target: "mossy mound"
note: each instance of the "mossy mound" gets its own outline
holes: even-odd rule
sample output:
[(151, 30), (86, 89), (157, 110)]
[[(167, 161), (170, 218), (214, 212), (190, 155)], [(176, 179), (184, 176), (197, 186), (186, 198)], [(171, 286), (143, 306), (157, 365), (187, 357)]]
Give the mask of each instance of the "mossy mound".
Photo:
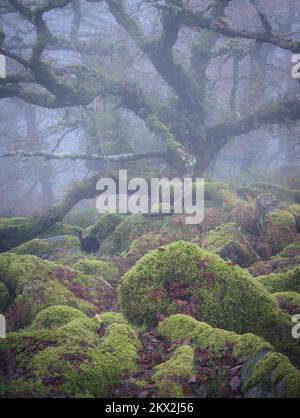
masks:
[(128, 324), (128, 322), (121, 313), (115, 312), (104, 312), (104, 313), (96, 315), (96, 320), (97, 318), (98, 322), (102, 324), (102, 323), (106, 326), (110, 325), (113, 323)]
[(220, 255), (222, 258), (227, 259), (243, 267), (247, 267), (256, 261), (258, 257), (246, 237), (240, 232), (237, 224), (233, 223), (228, 223), (220, 226), (206, 235), (202, 243), (203, 247), (209, 251)]
[(193, 348), (188, 345), (182, 345), (175, 350), (170, 359), (163, 363), (157, 366), (153, 376), (155, 382), (160, 391), (160, 394), (165, 397), (172, 397), (179, 398), (184, 397), (182, 386), (179, 382), (180, 380), (187, 379), (191, 378), (194, 374), (194, 352)]
[[(205, 321), (211, 325), (240, 333), (251, 332), (264, 337), (276, 345), (277, 350), (287, 350), (291, 354), (297, 355), (299, 348), (291, 336), (291, 322), (290, 317), (278, 309), (274, 298), (242, 268), (227, 263), (218, 256), (210, 253), (200, 248), (195, 244), (179, 241), (148, 253), (138, 261), (134, 267), (124, 275), (118, 289), (120, 299), (121, 309), (127, 319), (131, 322), (138, 325), (145, 324), (149, 326), (157, 323), (159, 316), (180, 312), (190, 314)], [(288, 341), (290, 346), (286, 346)]]
[(258, 229), (258, 215), (256, 206), (254, 202), (241, 199), (236, 193), (231, 190), (227, 184), (219, 182), (205, 183), (205, 199), (209, 199), (216, 203), (218, 208), (221, 208), (224, 215), (224, 219), (231, 222), (236, 222), (244, 231), (252, 233), (257, 233)]
[(296, 226), (296, 222), (295, 218), (292, 213), (287, 210), (282, 209), (278, 209), (274, 211), (269, 213), (265, 218), (265, 230), (262, 236), (262, 240), (270, 245), (272, 249), (272, 253), (275, 254), (279, 252), (284, 249), (287, 245), (291, 244), (296, 238), (297, 231)]
[(157, 248), (163, 245), (165, 245), (171, 242), (176, 241), (176, 236), (165, 232), (161, 232), (159, 233), (149, 233), (138, 238), (131, 242), (128, 251), (123, 253), (118, 261), (119, 271), (120, 269), (121, 274), (125, 274), (135, 263), (139, 259), (148, 252)]
[(100, 310), (107, 310), (105, 303), (111, 303), (107, 296), (111, 290), (111, 286), (103, 279), (97, 276), (87, 275), (81, 273), (39, 258), (35, 256), (27, 255), (19, 255), (8, 253), (0, 254), (0, 267), (1, 301), (1, 312), (5, 313), (10, 329), (15, 330), (30, 324), (32, 320), (40, 310), (52, 305), (66, 305), (78, 308), (89, 315), (95, 315), (96, 307)]
[(257, 277), (256, 280), (260, 283), (269, 291), (273, 293), (278, 292), (290, 292), (288, 291), (300, 293), (300, 267), (298, 267), (293, 269), (286, 272), (280, 273), (270, 273), (272, 274)]
[(96, 223), (84, 230), (81, 241), (81, 245), (83, 250), (87, 252), (95, 252), (99, 250), (100, 246), (104, 240), (114, 232), (116, 228), (121, 222), (125, 218), (119, 214), (113, 214), (107, 213), (100, 216)]
[(254, 182), (250, 186), (246, 188), (240, 189), (240, 192), (254, 198), (258, 197), (261, 193), (266, 193), (274, 195), (278, 199), (283, 202), (287, 202), (296, 203), (300, 201), (300, 190), (289, 189), (284, 187), (277, 186), (269, 183), (262, 183)]
[(19, 217), (12, 217), (10, 218), (0, 218), (0, 252), (6, 251), (16, 246), (21, 242), (23, 242), (32, 238), (30, 234), (31, 232), (31, 226), (33, 230), (35, 227), (31, 218)]
[(149, 232), (149, 223), (143, 215), (132, 215), (127, 217), (123, 218), (122, 222), (118, 225), (112, 235), (110, 236), (104, 241), (100, 251), (101, 254), (115, 255), (119, 254), (127, 249), (132, 241), (148, 232)]
[(249, 269), (252, 275), (255, 276), (266, 275), (272, 273), (272, 272), (277, 273), (285, 272), (299, 265), (300, 263), (300, 242), (295, 242), (285, 247), (282, 251), (268, 260), (264, 261), (260, 261), (252, 265)]
[(296, 222), (296, 226), (297, 232), (300, 232), (300, 204), (294, 204), (289, 206), (288, 205), (287, 209), (290, 213), (291, 212), (294, 217)]
[(39, 328), (50, 328), (59, 326), (76, 319), (82, 318), (80, 319), (86, 318), (85, 314), (77, 309), (64, 305), (58, 305), (54, 306), (51, 306), (39, 312), (33, 323), (34, 328), (36, 326)]
[(99, 215), (96, 210), (96, 208), (85, 208), (83, 209), (75, 210), (70, 212), (65, 216), (64, 221), (68, 225), (80, 227), (80, 228), (85, 229), (95, 224), (96, 221), (99, 216)]
[[(227, 354), (237, 360), (241, 368), (242, 394), (246, 397), (300, 397), (300, 373), (291, 363), (287, 357), (274, 351), (274, 348), (262, 338), (252, 334), (247, 334), (241, 335), (221, 329), (213, 328), (209, 325), (205, 323), (197, 321), (189, 316), (179, 314), (168, 317), (159, 324), (158, 329), (159, 333), (164, 336), (175, 342), (181, 340), (189, 339), (192, 346), (210, 350), (212, 364), (218, 364), (218, 360), (226, 348)], [(218, 368), (218, 375), (223, 371)]]
[(51, 227), (41, 234), (40, 233), (39, 238), (49, 238), (49, 237), (65, 235), (70, 236), (70, 235), (79, 237), (80, 238), (83, 232), (82, 228), (78, 227), (79, 226), (70, 225), (60, 222), (55, 224)]
[(291, 315), (298, 314), (300, 311), (300, 293), (290, 292), (276, 292), (278, 293), (274, 293), (274, 297), (276, 298), (279, 308), (284, 311)]
[[(0, 343), (0, 378), (2, 395), (8, 397), (103, 397), (108, 395), (110, 385), (118, 383), (124, 371), (134, 371), (140, 344), (134, 331), (128, 324), (112, 323), (106, 329), (101, 337), (98, 332), (99, 324), (94, 320), (90, 319), (79, 311), (70, 312), (69, 308), (65, 307), (67, 315), (60, 316), (64, 307), (60, 306), (40, 312), (40, 318), (47, 318), (45, 324), (48, 328), (43, 328), (44, 321), (38, 321), (25, 331), (9, 334), (6, 340)], [(7, 360), (15, 366), (10, 370)], [(52, 318), (60, 318), (56, 325)], [(52, 325), (50, 329), (48, 319)]]
[(104, 279), (110, 282), (115, 279), (118, 275), (118, 269), (115, 264), (108, 261), (100, 260), (93, 258), (86, 258), (88, 257), (82, 259), (76, 263), (72, 265), (73, 269), (80, 271), (85, 274), (103, 276)]
[(71, 235), (60, 235), (43, 239), (37, 238), (27, 242), (21, 245), (12, 251), (17, 254), (22, 255), (26, 254), (35, 255), (41, 258), (46, 259), (52, 261), (65, 261), (73, 257), (77, 256), (81, 254), (80, 249), (80, 241), (78, 237)]

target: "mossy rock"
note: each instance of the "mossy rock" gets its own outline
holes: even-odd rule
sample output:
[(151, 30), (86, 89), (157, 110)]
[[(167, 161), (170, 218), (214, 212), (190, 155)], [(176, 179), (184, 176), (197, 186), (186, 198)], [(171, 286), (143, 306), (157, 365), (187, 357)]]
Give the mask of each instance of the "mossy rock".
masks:
[(42, 239), (38, 238), (27, 242), (14, 249), (13, 252), (20, 255), (29, 254), (38, 256), (38, 257), (52, 261), (65, 261), (81, 254), (80, 247), (80, 241), (78, 237), (71, 235), (60, 235)]
[(270, 273), (272, 274), (257, 277), (256, 280), (260, 283), (269, 291), (273, 293), (278, 292), (290, 292), (288, 291), (300, 293), (300, 266), (286, 272), (280, 273)]
[(291, 315), (298, 314), (300, 311), (300, 293), (292, 292), (276, 292), (278, 293), (274, 293), (274, 297), (276, 298), (279, 308), (284, 311)]
[(219, 255), (224, 259), (228, 259), (237, 264), (243, 267), (247, 267), (256, 261), (258, 257), (248, 240), (239, 230), (238, 225), (234, 223), (228, 223), (222, 225), (211, 231), (204, 237), (204, 241), (202, 243), (203, 247), (209, 251)]
[(163, 245), (165, 245), (171, 242), (176, 241), (176, 236), (168, 233), (167, 232), (153, 233), (150, 232), (132, 241), (127, 252), (122, 253), (121, 257), (118, 263), (121, 274), (123, 274), (131, 268), (135, 263), (139, 259), (148, 252), (157, 248)]
[(31, 231), (32, 233), (31, 226), (33, 230), (35, 227), (31, 218), (19, 217), (13, 217), (9, 218), (0, 218), (0, 252), (6, 251), (16, 246), (21, 242), (31, 239)]
[(296, 223), (296, 227), (298, 234), (300, 231), (300, 204), (294, 204), (289, 206), (288, 205), (287, 209), (290, 213), (291, 212), (295, 219)]
[(82, 259), (76, 263), (72, 265), (72, 268), (86, 274), (103, 276), (103, 278), (109, 282), (115, 279), (118, 275), (118, 269), (116, 265), (108, 261), (100, 260), (93, 258), (86, 258), (88, 257)]
[(251, 201), (249, 202), (242, 199), (233, 191), (229, 187), (227, 184), (219, 182), (205, 183), (205, 199), (211, 200), (217, 204), (218, 208), (221, 208), (224, 215), (224, 219), (231, 222), (236, 222), (244, 231), (252, 233), (257, 233), (259, 228), (258, 221), (258, 215), (255, 203)]
[(184, 379), (186, 380), (192, 377), (195, 373), (194, 362), (194, 349), (188, 345), (182, 345), (175, 350), (170, 359), (155, 367), (155, 371), (153, 375), (153, 378), (160, 391), (160, 395), (164, 397), (183, 398), (184, 394), (180, 381)]
[(60, 222), (55, 224), (44, 232), (38, 236), (40, 237), (38, 238), (47, 238), (55, 236), (59, 236), (63, 235), (72, 236), (70, 235), (80, 238), (83, 232), (82, 228), (78, 227), (79, 226), (70, 225)]
[(96, 221), (99, 216), (95, 208), (85, 208), (83, 209), (75, 210), (70, 212), (65, 216), (64, 221), (68, 225), (80, 227), (80, 228), (85, 229), (95, 224)]
[[(108, 325), (103, 336), (98, 334), (99, 322), (90, 319), (79, 311), (74, 310), (70, 311), (68, 307), (64, 307), (66, 315), (60, 316), (64, 308), (63, 306), (49, 308), (46, 312), (41, 311), (39, 316), (43, 321), (38, 321), (26, 330), (8, 334), (7, 339), (0, 343), (0, 376), (2, 396), (9, 397), (89, 397), (105, 397), (109, 395), (110, 386), (119, 382), (125, 369), (128, 373), (135, 371), (140, 344), (135, 332), (128, 324), (112, 323)], [(8, 367), (6, 363), (7, 359), (14, 364), (13, 371)], [(45, 317), (47, 329), (42, 327)]]
[(258, 262), (250, 266), (249, 270), (253, 276), (267, 275), (273, 272), (276, 273), (281, 273), (285, 272), (294, 268), (300, 264), (300, 242), (295, 242), (285, 247), (281, 252), (267, 260)]
[(87, 252), (94, 252), (98, 251), (102, 242), (114, 232), (116, 228), (121, 222), (125, 218), (119, 214), (113, 214), (107, 213), (100, 216), (96, 223), (88, 228), (84, 230), (81, 241), (81, 245), (83, 250)]
[(112, 235), (107, 238), (103, 243), (100, 250), (100, 254), (117, 255), (128, 249), (129, 246), (132, 241), (145, 234), (151, 230), (152, 223), (150, 218), (146, 219), (143, 215), (139, 214), (125, 217), (122, 221), (116, 228)]
[(295, 218), (292, 213), (286, 210), (282, 209), (278, 209), (266, 215), (264, 222), (265, 224), (265, 230), (262, 236), (262, 240), (270, 245), (272, 249), (272, 253), (275, 254), (283, 250), (286, 246), (290, 244), (295, 240), (297, 231), (296, 226), (296, 222)]
[(106, 294), (111, 291), (111, 287), (105, 280), (100, 277), (84, 274), (39, 258), (35, 256), (27, 255), (20, 255), (9, 253), (0, 254), (0, 282), (3, 295), (3, 301), (2, 311), (7, 317), (7, 321), (9, 325), (9, 329), (15, 330), (30, 324), (39, 311), (51, 305), (66, 305), (80, 309), (88, 315), (93, 316), (96, 311), (96, 307), (103, 310), (106, 299)]
[(241, 373), (242, 387), (242, 392), (244, 397), (268, 397), (272, 398), (293, 397), (300, 397), (300, 373), (291, 363), (287, 357), (279, 353), (275, 352), (273, 346), (262, 338), (249, 333), (241, 335), (225, 330), (212, 327), (206, 323), (197, 321), (192, 317), (185, 315), (177, 314), (169, 317), (159, 323), (158, 330), (159, 333), (174, 342), (187, 339), (191, 340), (191, 346), (203, 349), (209, 348), (213, 355), (212, 362), (216, 364), (225, 346), (227, 351), (230, 351), (230, 355), (239, 362), (242, 367)]
[(0, 283), (0, 312), (4, 312), (5, 310), (8, 306), (10, 302), (11, 297), (7, 288), (5, 284), (4, 283)]
[(300, 200), (300, 190), (289, 189), (284, 187), (277, 186), (269, 183), (260, 183), (256, 182), (251, 184), (246, 188), (240, 190), (240, 192), (244, 191), (253, 198), (255, 198), (259, 195), (263, 193), (268, 193), (274, 195), (282, 202), (289, 202), (294, 203), (294, 202), (298, 203)]
[(103, 323), (106, 326), (110, 325), (113, 323), (128, 324), (128, 322), (121, 313), (115, 312), (105, 312), (101, 314), (97, 314), (96, 317), (99, 323)]
[(157, 323), (159, 316), (181, 312), (191, 314), (197, 318), (201, 318), (212, 326), (222, 328), (240, 333), (251, 332), (264, 337), (275, 345), (278, 350), (288, 351), (291, 356), (296, 357), (299, 350), (298, 344), (291, 338), (291, 318), (277, 307), (275, 299), (244, 269), (227, 263), (218, 256), (208, 252), (191, 243), (180, 241), (150, 252), (140, 259), (133, 268), (124, 275), (118, 289), (122, 312), (128, 320), (134, 324), (151, 326)]
[(33, 324), (34, 327), (45, 328), (50, 328), (59, 326), (69, 322), (76, 319), (83, 318), (87, 318), (85, 314), (79, 310), (65, 305), (58, 305), (54, 306), (51, 306), (39, 312), (34, 321)]

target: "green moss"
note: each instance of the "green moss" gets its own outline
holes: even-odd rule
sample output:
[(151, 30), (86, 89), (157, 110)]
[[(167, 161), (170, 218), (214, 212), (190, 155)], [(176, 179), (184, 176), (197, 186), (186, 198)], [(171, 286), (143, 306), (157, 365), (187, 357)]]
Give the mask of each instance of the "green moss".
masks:
[(97, 314), (97, 318), (100, 323), (104, 322), (103, 323), (108, 326), (109, 325), (114, 324), (112, 323), (128, 324), (127, 320), (123, 317), (123, 315), (117, 312), (106, 312), (98, 315)]
[(40, 239), (37, 238), (25, 243), (18, 247), (15, 251), (18, 254), (28, 254), (35, 255), (41, 257), (42, 257), (49, 251), (50, 245), (47, 241)]
[(256, 280), (260, 283), (269, 291), (273, 293), (278, 292), (287, 292), (291, 291), (300, 293), (300, 268), (297, 267), (293, 269), (286, 272), (280, 273), (270, 273), (272, 274), (257, 277)]
[(179, 346), (172, 355), (170, 359), (160, 365), (156, 366), (155, 371), (153, 378), (157, 385), (160, 390), (160, 394), (165, 397), (184, 397), (183, 391), (181, 386), (180, 379), (187, 379), (191, 377), (194, 373), (194, 352), (193, 348), (187, 345)]
[(38, 256), (44, 259), (47, 259), (51, 261), (65, 261), (70, 258), (80, 255), (80, 241), (78, 237), (70, 235), (60, 235), (42, 239), (38, 238), (25, 243), (13, 250), (15, 253), (20, 255), (29, 254)]
[(100, 345), (100, 350), (105, 352), (109, 352), (118, 359), (119, 364), (123, 369), (127, 369), (132, 371), (136, 370), (137, 366), (136, 362), (137, 358), (137, 353), (141, 346), (136, 333), (128, 324), (119, 323), (113, 322), (108, 328), (105, 337), (103, 341)]
[(246, 237), (239, 231), (237, 224), (233, 223), (228, 223), (220, 226), (206, 235), (202, 244), (207, 250), (217, 254), (225, 259), (227, 258), (243, 267), (248, 266), (257, 260), (257, 257)]
[(51, 306), (45, 309), (38, 314), (33, 323), (33, 326), (47, 328), (56, 327), (64, 324), (74, 319), (81, 318), (86, 318), (86, 315), (77, 309), (68, 306), (62, 305), (58, 305), (54, 306)]
[(295, 219), (293, 215), (289, 212), (287, 210), (283, 210), (277, 209), (269, 214), (269, 216), (272, 222), (279, 228), (290, 228), (293, 230), (297, 229), (296, 228)]
[(41, 238), (47, 238), (55, 236), (66, 235), (71, 236), (69, 235), (77, 236), (79, 239), (81, 236), (83, 231), (80, 227), (66, 224), (62, 223), (57, 223), (48, 229), (39, 236)]
[(31, 218), (17, 217), (10, 218), (0, 218), (0, 252), (6, 251), (14, 247), (20, 243), (26, 241), (26, 238), (31, 239), (31, 234), (35, 227), (34, 223)]
[(64, 219), (64, 220), (68, 225), (75, 226), (85, 229), (95, 224), (95, 222), (97, 218), (97, 212), (95, 208), (84, 208), (86, 209), (81, 209), (73, 212), (73, 211), (68, 213)]
[[(219, 257), (204, 250), (193, 244), (185, 242), (176, 242), (168, 245), (159, 250), (155, 250), (142, 257), (131, 270), (124, 275), (118, 288), (120, 300), (121, 309), (127, 319), (131, 322), (138, 325), (145, 324), (149, 326), (157, 323), (157, 318), (162, 314), (167, 315), (181, 312), (181, 306), (188, 307), (194, 311), (193, 315), (202, 319), (212, 326), (221, 328), (240, 333), (251, 332), (264, 337), (281, 349), (280, 344), (284, 341), (291, 342), (290, 352), (299, 350), (297, 343), (290, 336), (291, 323), (290, 318), (278, 308), (273, 297), (244, 270), (237, 266), (233, 267)], [(172, 296), (172, 286), (175, 282), (186, 288), (185, 303)]]
[(263, 389), (266, 387), (270, 387), (274, 388), (275, 395), (277, 395), (292, 398), (299, 398), (300, 394), (300, 374), (298, 370), (296, 370), (285, 356), (279, 353), (269, 352), (255, 366), (251, 377), (247, 383), (247, 387), (249, 388), (257, 385)]
[(4, 312), (5, 310), (8, 306), (10, 301), (10, 295), (7, 288), (4, 283), (0, 283), (0, 312)]
[(292, 315), (296, 314), (300, 312), (300, 295), (299, 293), (291, 292), (276, 292), (278, 293), (274, 293), (274, 297), (276, 298), (278, 305), (281, 309), (291, 315)]
[(10, 307), (9, 323), (10, 329), (18, 329), (29, 324), (39, 311), (51, 305), (65, 305), (72, 306), (81, 310), (89, 315), (94, 315), (96, 308), (87, 297), (83, 299), (77, 297), (73, 290), (77, 293), (85, 291), (87, 295), (94, 289), (99, 289), (99, 295), (101, 295), (101, 291), (106, 284), (99, 279), (93, 277), (81, 275), (78, 273), (31, 255), (19, 255), (8, 253), (0, 254), (0, 282), (2, 289), (6, 288), (6, 295), (5, 300), (9, 302), (5, 304), (5, 309)]
[(191, 338), (197, 346), (204, 349), (208, 347), (217, 353), (225, 344), (231, 344), (233, 347), (233, 356), (238, 360), (247, 360), (253, 357), (258, 353), (264, 350), (271, 350), (272, 346), (262, 338), (250, 333), (241, 335), (225, 330), (212, 327), (206, 323), (200, 322), (189, 316), (181, 314), (178, 314), (168, 317), (159, 323), (158, 332), (162, 335), (167, 337), (172, 341), (182, 340)]
[(277, 209), (266, 216), (266, 225), (264, 234), (262, 239), (270, 245), (274, 254), (280, 251), (289, 244), (294, 241), (296, 232), (296, 222), (293, 214), (286, 210), (281, 209)]
[(81, 242), (83, 250), (90, 252), (95, 251), (99, 249), (101, 243), (114, 232), (116, 228), (124, 218), (121, 214), (114, 214), (106, 213), (99, 217), (98, 221), (92, 226), (84, 230)]
[(110, 281), (116, 278), (118, 274), (118, 268), (114, 264), (107, 261), (89, 258), (85, 258), (72, 265), (73, 269), (80, 271), (86, 274), (99, 275), (103, 276), (106, 280)]
[(173, 341), (183, 340), (187, 338), (191, 339), (191, 344), (202, 349), (209, 349), (212, 356), (212, 360), (215, 364), (225, 346), (230, 350), (230, 355), (239, 362), (242, 368), (241, 374), (243, 394), (247, 397), (299, 397), (300, 393), (300, 386), (299, 384), (300, 374), (290, 362), (288, 358), (281, 354), (274, 352), (274, 348), (267, 342), (263, 339), (253, 334), (249, 334), (240, 335), (235, 333), (220, 329), (213, 328), (205, 323), (196, 321), (194, 318), (184, 315), (177, 314), (169, 317), (160, 322), (158, 329), (160, 334), (169, 338)]
[(271, 193), (277, 197), (280, 201), (286, 202), (290, 202), (299, 201), (299, 191), (295, 190), (290, 190), (290, 189), (278, 186), (268, 183), (259, 183), (255, 182), (257, 183), (252, 183), (247, 189), (247, 194), (253, 197), (254, 198), (258, 196), (259, 194), (264, 193)]
[[(39, 321), (25, 331), (9, 334), (7, 339), (0, 345), (0, 357), (4, 355), (9, 357), (14, 363), (13, 373), (7, 373), (6, 369), (0, 369), (0, 381), (5, 382), (1, 387), (3, 396), (14, 397), (18, 396), (45, 397), (101, 397), (109, 395), (109, 386), (118, 383), (124, 370), (131, 371), (136, 369), (137, 352), (141, 345), (133, 329), (126, 324), (116, 323), (109, 325), (104, 336), (100, 339), (97, 329), (100, 323), (90, 319), (76, 310), (71, 310), (67, 307), (60, 306), (40, 313)], [(44, 324), (48, 328), (41, 328)]]
[(126, 250), (132, 241), (142, 235), (149, 231), (150, 225), (143, 216), (144, 215), (132, 215), (125, 218), (116, 228), (113, 234), (104, 241), (101, 247), (100, 252), (101, 254), (116, 255)]
[(300, 242), (295, 242), (291, 244), (290, 244), (283, 249), (278, 255), (280, 257), (287, 258), (291, 258), (299, 256), (300, 258)]

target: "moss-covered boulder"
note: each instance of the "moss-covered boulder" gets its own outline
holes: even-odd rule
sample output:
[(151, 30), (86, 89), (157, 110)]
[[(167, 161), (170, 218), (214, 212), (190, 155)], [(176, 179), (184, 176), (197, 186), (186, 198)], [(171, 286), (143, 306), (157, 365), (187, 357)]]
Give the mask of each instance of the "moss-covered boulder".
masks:
[(101, 247), (100, 253), (105, 254), (111, 255), (115, 255), (119, 254), (127, 249), (132, 241), (137, 238), (143, 235), (149, 231), (149, 223), (143, 215), (132, 215), (123, 219), (121, 223), (117, 226), (113, 234), (106, 239)]
[(251, 332), (264, 337), (275, 345), (278, 350), (287, 351), (292, 356), (297, 356), (299, 352), (298, 344), (291, 338), (291, 330), (292, 324), (289, 316), (281, 311), (277, 306), (275, 300), (258, 282), (254, 280), (246, 270), (226, 262), (216, 255), (208, 252), (193, 244), (181, 241), (173, 243), (148, 253), (138, 261), (134, 267), (124, 275), (119, 286), (119, 295), (122, 312), (130, 322), (139, 325), (145, 324), (149, 326), (155, 324), (161, 316), (179, 312), (186, 313), (203, 320), (211, 325), (240, 333)]
[(271, 194), (277, 198), (281, 202), (299, 203), (300, 199), (300, 192), (299, 190), (284, 188), (286, 187), (281, 187), (273, 184), (267, 183), (254, 182), (247, 187), (239, 190), (239, 194), (244, 195), (251, 196), (252, 198), (256, 198), (262, 194)]
[[(110, 385), (118, 383), (124, 371), (132, 372), (136, 370), (136, 362), (140, 345), (139, 341), (135, 332), (128, 324), (112, 323), (99, 332), (99, 322), (90, 319), (81, 312), (65, 307), (59, 306), (50, 308), (41, 312), (36, 320), (30, 328), (8, 335), (6, 340), (0, 342), (0, 386), (2, 396), (11, 397), (102, 397), (108, 395)], [(11, 369), (11, 364), (15, 366)]]
[(125, 274), (140, 258), (148, 252), (157, 248), (163, 245), (165, 245), (171, 242), (176, 241), (176, 236), (166, 232), (154, 233), (150, 232), (132, 241), (127, 251), (122, 254), (118, 261), (119, 270), (121, 274)]
[(111, 304), (111, 287), (102, 277), (91, 275), (87, 275), (77, 271), (41, 259), (35, 256), (27, 255), (19, 255), (8, 253), (4, 253), (0, 255), (0, 263), (1, 307), (1, 313), (5, 313), (9, 327), (13, 330), (21, 328), (29, 324), (39, 311), (51, 305), (68, 305), (79, 309), (91, 316), (95, 314), (96, 310), (101, 311), (108, 310)]
[(80, 246), (80, 240), (78, 237), (71, 235), (60, 235), (42, 239), (37, 238), (27, 242), (14, 249), (13, 252), (20, 255), (29, 254), (38, 256), (38, 257), (52, 261), (66, 261), (75, 257), (81, 255)]
[(79, 226), (70, 225), (60, 222), (55, 224), (39, 235), (39, 238), (49, 238), (49, 237), (65, 235), (70, 236), (76, 236), (80, 238), (83, 232), (82, 228), (78, 227)]
[(240, 232), (237, 224), (233, 223), (228, 223), (220, 226), (206, 235), (202, 243), (203, 247), (209, 251), (220, 255), (222, 258), (227, 259), (243, 267), (246, 267), (258, 260), (258, 256), (252, 247), (246, 236)]
[(274, 293), (274, 297), (276, 298), (279, 308), (284, 311), (291, 315), (298, 314), (300, 311), (300, 293), (292, 292), (276, 292), (278, 293)]
[(34, 327), (41, 328), (50, 328), (59, 326), (76, 319), (82, 319), (86, 318), (86, 315), (78, 309), (69, 306), (63, 305), (54, 305), (56, 306), (51, 306), (39, 312), (34, 321)]
[(275, 254), (282, 250), (285, 247), (295, 241), (297, 232), (296, 226), (296, 222), (295, 218), (292, 213), (287, 210), (282, 209), (278, 209), (266, 215), (264, 222), (264, 232), (261, 238), (262, 240), (270, 245), (272, 249), (272, 253)]
[(95, 224), (96, 221), (99, 216), (97, 212), (96, 208), (84, 208), (80, 209), (75, 209), (71, 211), (65, 216), (64, 221), (68, 225), (80, 227), (80, 228), (85, 229)]
[(98, 251), (102, 242), (114, 232), (116, 228), (121, 222), (125, 218), (119, 214), (113, 214), (107, 213), (100, 216), (96, 223), (84, 230), (81, 241), (81, 245), (83, 250), (87, 252), (94, 252)]
[[(287, 357), (279, 353), (275, 352), (273, 346), (262, 338), (249, 333), (241, 335), (228, 331), (222, 329), (214, 328), (203, 322), (200, 322), (189, 316), (177, 314), (169, 317), (159, 323), (158, 329), (159, 333), (174, 342), (189, 340), (191, 346), (195, 349), (199, 348), (206, 351), (205, 356), (210, 356), (210, 360), (212, 364), (218, 364), (218, 372), (213, 383), (207, 389), (207, 396), (214, 396), (216, 390), (218, 385), (223, 384), (229, 369), (230, 358), (236, 359), (237, 364), (233, 369), (241, 369), (240, 376), (237, 381), (241, 380), (241, 392), (244, 397), (280, 398), (285, 397), (300, 397), (300, 373), (291, 363)], [(226, 354), (226, 362), (222, 365), (219, 360), (222, 355), (224, 355), (224, 350)], [(197, 383), (197, 376), (189, 381)], [(172, 384), (172, 379), (169, 379), (169, 384)], [(222, 374), (225, 376), (220, 380)], [(203, 357), (200, 362), (203, 364)], [(163, 370), (163, 365), (159, 367)]]
[(295, 219), (296, 223), (296, 227), (298, 234), (300, 231), (300, 204), (294, 204), (289, 206), (288, 205), (287, 209), (290, 213), (291, 212)]
[(280, 273), (285, 272), (299, 265), (300, 263), (300, 241), (295, 242), (287, 246), (279, 253), (268, 260), (260, 261), (250, 266), (249, 270), (253, 276), (267, 275), (273, 272), (276, 273)]
[(80, 271), (85, 274), (103, 276), (103, 278), (109, 282), (115, 280), (118, 275), (118, 268), (114, 263), (107, 261), (94, 258), (85, 257), (80, 260), (71, 266), (74, 269)]
[(213, 201), (222, 211), (224, 215), (223, 218), (226, 222), (235, 222), (245, 231), (251, 233), (257, 233), (259, 229), (259, 223), (257, 207), (254, 201), (250, 200), (242, 199), (233, 191), (230, 188), (227, 184), (219, 182), (205, 183), (205, 198)]
[(184, 397), (184, 395), (180, 381), (185, 379), (186, 381), (193, 376), (195, 372), (194, 363), (194, 349), (188, 345), (182, 345), (176, 349), (169, 359), (156, 367), (153, 376), (153, 378), (160, 392), (161, 396), (168, 397), (173, 397), (177, 398)]
[(21, 242), (23, 242), (32, 238), (31, 233), (31, 228), (35, 228), (34, 224), (31, 218), (19, 217), (13, 217), (9, 218), (0, 218), (0, 252), (7, 251), (16, 246)]
[(256, 280), (261, 284), (269, 291), (273, 293), (278, 292), (290, 292), (288, 291), (300, 293), (300, 266), (293, 269), (286, 272), (280, 273), (272, 273), (268, 275), (265, 275), (257, 277)]

